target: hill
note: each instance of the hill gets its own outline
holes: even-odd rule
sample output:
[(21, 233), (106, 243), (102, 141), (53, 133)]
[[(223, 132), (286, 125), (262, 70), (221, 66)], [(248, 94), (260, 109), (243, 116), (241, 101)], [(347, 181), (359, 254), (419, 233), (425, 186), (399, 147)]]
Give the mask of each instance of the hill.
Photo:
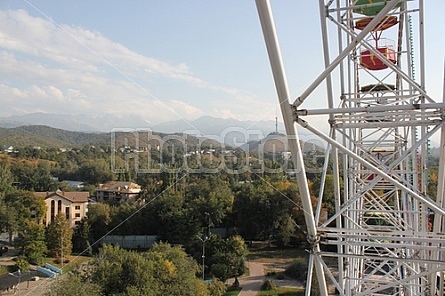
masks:
[(101, 114), (96, 116), (92, 116), (79, 114), (52, 114), (39, 112), (22, 115), (15, 115), (7, 117), (0, 117), (0, 127), (6, 128), (17, 127), (24, 125), (43, 125), (70, 131), (93, 132), (97, 133), (102, 132), (108, 132), (118, 127), (144, 128), (150, 125), (148, 122), (139, 117), (134, 115), (130, 116), (123, 116), (119, 117), (111, 114)]
[[(195, 145), (200, 142), (205, 146), (213, 145), (214, 146), (220, 146), (217, 142), (212, 140), (201, 138), (197, 138), (189, 135), (185, 136), (181, 134), (175, 135), (152, 132), (143, 132), (145, 131), (133, 132), (136, 130), (122, 131), (116, 131), (112, 133), (98, 133), (76, 132), (40, 125), (27, 125), (13, 128), (0, 128), (0, 149), (6, 146), (20, 147), (29, 146), (52, 147), (66, 148), (73, 147), (80, 147), (85, 145), (100, 146), (104, 146), (111, 147), (114, 140), (114, 147), (130, 146), (131, 147), (140, 146), (147, 146), (150, 144), (163, 144), (155, 139), (164, 139), (162, 140), (178, 138), (180, 140), (172, 140), (177, 144), (185, 143), (188, 145)], [(150, 136), (151, 134), (155, 137)]]
[(11, 128), (0, 128), (0, 147), (7, 146), (31, 146), (54, 147), (70, 147), (88, 145), (109, 145), (110, 141), (110, 134), (101, 133), (103, 134), (95, 133), (74, 132), (40, 125), (26, 125), (28, 126), (23, 126)]

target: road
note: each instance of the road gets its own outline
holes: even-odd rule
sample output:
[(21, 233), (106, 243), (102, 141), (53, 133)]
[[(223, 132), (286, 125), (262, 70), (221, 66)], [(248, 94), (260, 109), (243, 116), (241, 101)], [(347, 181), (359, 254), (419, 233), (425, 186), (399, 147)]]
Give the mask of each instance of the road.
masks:
[[(26, 296), (26, 295), (33, 296), (41, 296), (45, 294), (48, 290), (50, 285), (53, 281), (53, 279), (44, 276), (36, 271), (29, 271), (21, 273), (20, 278), (20, 283), (21, 284), (17, 285), (19, 280), (18, 273), (14, 272), (12, 276), (8, 274), (0, 276), (0, 295), (3, 296), (15, 295)], [(0, 265), (9, 266), (16, 265), (14, 260), (19, 253), (19, 250), (14, 249), (13, 247), (9, 247), (9, 250), (0, 257)], [(1, 291), (7, 287), (15, 286), (16, 286), (16, 289), (11, 289), (8, 291), (3, 291), (3, 294)], [(36, 281), (30, 280), (37, 275), (39, 280)]]
[(264, 270), (264, 266), (262, 263), (252, 262), (247, 262), (246, 265), (250, 272), (250, 276), (239, 278), (239, 282), (242, 289), (238, 296), (255, 296), (261, 289), (262, 284), (264, 283), (265, 277)]

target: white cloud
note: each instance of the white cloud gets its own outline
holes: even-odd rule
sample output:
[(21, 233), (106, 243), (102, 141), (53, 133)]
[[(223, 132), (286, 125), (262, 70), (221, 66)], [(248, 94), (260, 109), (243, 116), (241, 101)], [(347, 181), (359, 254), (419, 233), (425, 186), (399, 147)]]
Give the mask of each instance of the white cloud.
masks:
[[(18, 112), (29, 113), (40, 111), (49, 113), (124, 114), (136, 114), (153, 122), (158, 122), (183, 118), (191, 120), (207, 114), (220, 105), (224, 106), (223, 117), (234, 117), (241, 112), (232, 112), (228, 105), (238, 108), (244, 104), (255, 104), (255, 96), (243, 90), (218, 86), (193, 75), (185, 62), (175, 65), (137, 53), (121, 44), (111, 41), (100, 33), (74, 26), (56, 24), (50, 20), (32, 16), (25, 10), (0, 11), (0, 78), (0, 90), (4, 103), (1, 112), (2, 116), (11, 115)], [(163, 92), (157, 81), (159, 77), (170, 80), (173, 86), (179, 81), (201, 90), (201, 102), (206, 91), (211, 96), (219, 93), (223, 98), (208, 100), (207, 104), (197, 107), (176, 95), (177, 100), (158, 98), (155, 93)], [(143, 81), (142, 85), (134, 81)]]

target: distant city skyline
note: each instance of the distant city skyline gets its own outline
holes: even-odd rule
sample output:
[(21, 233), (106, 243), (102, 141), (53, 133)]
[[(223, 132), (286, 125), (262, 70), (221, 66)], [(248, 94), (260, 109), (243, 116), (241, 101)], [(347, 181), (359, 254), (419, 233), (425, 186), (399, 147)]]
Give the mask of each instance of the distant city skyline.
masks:
[[(29, 1), (5, 0), (0, 3), (0, 79), (1, 117), (39, 112), (59, 114), (89, 114), (136, 115), (153, 124), (182, 119), (189, 121), (205, 115), (242, 120), (274, 120), (277, 112), (276, 93), (257, 13), (254, 1), (131, 1)], [(292, 100), (300, 94), (323, 69), (321, 36), (317, 1), (284, 1), (271, 1), (289, 83)], [(445, 35), (441, 27), (445, 2), (438, 0), (425, 1), (425, 23), (427, 90), (434, 99), (441, 101), (442, 93)], [(318, 90), (321, 102), (309, 102), (304, 107), (320, 107), (325, 105), (323, 90)]]

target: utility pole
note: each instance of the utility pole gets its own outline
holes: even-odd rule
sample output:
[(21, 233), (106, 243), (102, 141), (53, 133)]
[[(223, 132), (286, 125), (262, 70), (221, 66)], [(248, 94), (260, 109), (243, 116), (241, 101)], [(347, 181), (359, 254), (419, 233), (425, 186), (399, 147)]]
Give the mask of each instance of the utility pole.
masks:
[(207, 212), (205, 212), (205, 214), (208, 218), (208, 222), (207, 229), (203, 235), (202, 236), (198, 236), (202, 243), (202, 276), (203, 282), (205, 279), (205, 242), (209, 239), (210, 235), (210, 214)]

